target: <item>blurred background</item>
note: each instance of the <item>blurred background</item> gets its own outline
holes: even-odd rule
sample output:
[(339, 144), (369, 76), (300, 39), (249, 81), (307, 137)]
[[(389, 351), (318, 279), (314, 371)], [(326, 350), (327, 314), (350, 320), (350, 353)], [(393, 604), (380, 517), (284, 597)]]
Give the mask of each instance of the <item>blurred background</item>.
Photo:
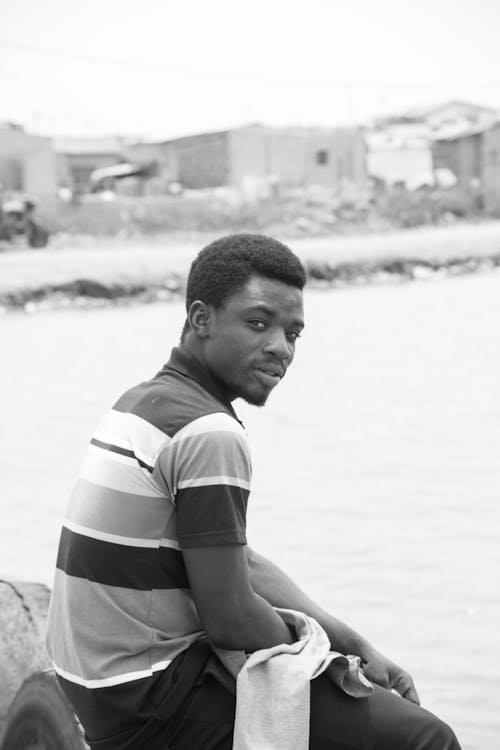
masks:
[(293, 369), (262, 411), (237, 403), (253, 447), (255, 479), (249, 514), (250, 542), (290, 572), (306, 590), (413, 673), (424, 705), (452, 724), (466, 750), (491, 750), (499, 743), (497, 668), (499, 627), (500, 271), (500, 8), (495, 0), (419, 2), (353, 0), (349, 3), (201, 0), (76, 2), (20, 0), (2, 6), (0, 36), (0, 404), (2, 414), (0, 484), (0, 578), (51, 584), (60, 529), (71, 488), (95, 425), (124, 389), (156, 373), (178, 341), (184, 318), (182, 294), (189, 265), (200, 248), (214, 237), (237, 231), (266, 232), (288, 243), (305, 263), (309, 279), (305, 294), (306, 324)]

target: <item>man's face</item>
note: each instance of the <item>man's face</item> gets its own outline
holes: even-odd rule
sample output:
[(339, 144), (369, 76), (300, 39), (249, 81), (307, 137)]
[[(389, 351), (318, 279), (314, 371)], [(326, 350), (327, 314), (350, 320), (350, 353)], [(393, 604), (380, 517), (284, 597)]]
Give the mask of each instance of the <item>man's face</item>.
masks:
[(272, 389), (279, 383), (293, 359), (296, 340), (304, 326), (302, 292), (297, 288), (276, 280), (254, 275), (249, 280), (246, 285), (228, 298), (220, 309), (210, 308), (209, 334), (205, 342), (205, 361), (212, 373), (223, 383), (230, 399), (240, 397), (255, 405), (263, 405)]

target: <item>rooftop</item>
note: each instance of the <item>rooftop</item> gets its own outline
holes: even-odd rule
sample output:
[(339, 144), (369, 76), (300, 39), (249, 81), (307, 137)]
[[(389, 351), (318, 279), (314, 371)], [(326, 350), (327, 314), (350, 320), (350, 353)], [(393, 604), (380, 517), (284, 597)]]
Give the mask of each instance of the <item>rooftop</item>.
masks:
[(70, 136), (66, 137), (58, 137), (54, 138), (54, 150), (59, 153), (76, 155), (89, 154), (120, 154), (123, 148), (126, 143), (126, 139), (116, 136), (89, 137), (85, 136), (77, 137)]

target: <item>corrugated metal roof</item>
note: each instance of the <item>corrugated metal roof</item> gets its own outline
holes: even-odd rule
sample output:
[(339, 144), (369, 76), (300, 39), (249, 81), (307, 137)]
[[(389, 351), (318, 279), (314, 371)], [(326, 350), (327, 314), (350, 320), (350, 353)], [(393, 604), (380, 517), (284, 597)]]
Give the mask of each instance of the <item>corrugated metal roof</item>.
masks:
[(433, 141), (451, 141), (458, 140), (469, 137), (482, 134), (492, 128), (495, 123), (479, 125), (465, 125), (461, 123), (454, 125), (444, 126), (430, 136)]
[(58, 153), (78, 155), (87, 154), (120, 154), (125, 144), (124, 139), (114, 136), (92, 137), (75, 137), (69, 136), (67, 137), (58, 137), (54, 138), (54, 150)]

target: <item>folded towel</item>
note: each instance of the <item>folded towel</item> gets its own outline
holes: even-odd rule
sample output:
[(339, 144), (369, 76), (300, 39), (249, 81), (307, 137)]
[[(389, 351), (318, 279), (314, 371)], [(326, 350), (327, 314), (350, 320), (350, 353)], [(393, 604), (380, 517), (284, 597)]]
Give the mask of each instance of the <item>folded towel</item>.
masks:
[(243, 651), (217, 650), (217, 654), (226, 667), (236, 678), (236, 711), (233, 741), (233, 750), (308, 750), (309, 742), (310, 693), (310, 681), (326, 670), (329, 677), (345, 692), (353, 697), (365, 697), (373, 692), (373, 687), (361, 671), (361, 658), (330, 651), (330, 642), (324, 630), (315, 619), (293, 610), (275, 608), (285, 622), (295, 628), (297, 639), (293, 644), (281, 644), (254, 652), (247, 658)]

